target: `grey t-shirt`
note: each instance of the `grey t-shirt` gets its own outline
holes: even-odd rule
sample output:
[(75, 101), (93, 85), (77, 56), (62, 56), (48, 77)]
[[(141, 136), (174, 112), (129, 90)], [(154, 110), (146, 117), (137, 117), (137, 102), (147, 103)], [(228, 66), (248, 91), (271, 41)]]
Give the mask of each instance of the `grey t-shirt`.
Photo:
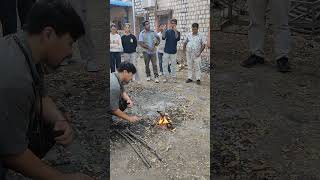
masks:
[[(0, 39), (0, 113), (0, 156), (10, 155), (24, 152), (28, 146), (27, 132), (30, 119), (35, 117), (34, 111), (35, 113), (36, 96), (34, 92), (33, 80), (33, 75), (37, 82), (41, 80), (40, 76), (36, 70), (36, 66), (31, 62), (31, 69), (30, 69), (25, 57), (17, 44), (11, 35)], [(26, 42), (26, 34), (20, 31), (17, 36), (32, 62), (31, 50), (30, 49)], [(0, 158), (0, 178), (1, 180), (7, 170), (3, 167), (3, 163)], [(33, 73), (32, 77), (31, 73)]]
[(112, 111), (115, 110), (119, 109), (119, 101), (122, 96), (123, 91), (124, 93), (124, 88), (122, 84), (121, 84), (119, 79), (118, 78), (118, 74), (114, 72), (110, 74), (110, 107)]

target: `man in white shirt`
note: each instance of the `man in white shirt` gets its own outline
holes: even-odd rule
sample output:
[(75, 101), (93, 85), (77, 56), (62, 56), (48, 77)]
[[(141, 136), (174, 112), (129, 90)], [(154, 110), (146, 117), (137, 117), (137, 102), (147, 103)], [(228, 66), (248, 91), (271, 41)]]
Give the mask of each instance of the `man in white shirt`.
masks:
[(199, 27), (198, 23), (193, 23), (192, 26), (192, 33), (188, 34), (184, 44), (184, 51), (186, 51), (188, 70), (188, 78), (185, 83), (189, 83), (193, 81), (192, 79), (193, 75), (193, 64), (195, 68), (195, 74), (197, 82), (200, 86), (201, 70), (201, 54), (205, 48), (206, 44), (206, 41), (203, 35), (198, 32)]

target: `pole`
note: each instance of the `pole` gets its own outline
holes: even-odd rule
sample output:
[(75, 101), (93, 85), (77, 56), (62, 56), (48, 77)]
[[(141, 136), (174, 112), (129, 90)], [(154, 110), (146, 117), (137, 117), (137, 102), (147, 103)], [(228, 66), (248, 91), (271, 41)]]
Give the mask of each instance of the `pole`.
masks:
[(131, 0), (132, 4), (132, 9), (133, 21), (134, 35), (136, 35), (136, 29), (135, 16), (135, 0)]

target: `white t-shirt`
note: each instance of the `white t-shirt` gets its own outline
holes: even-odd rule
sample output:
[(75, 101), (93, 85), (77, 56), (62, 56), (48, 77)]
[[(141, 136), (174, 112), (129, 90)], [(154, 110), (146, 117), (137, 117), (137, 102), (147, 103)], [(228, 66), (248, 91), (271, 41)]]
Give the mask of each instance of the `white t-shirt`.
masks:
[(162, 34), (163, 33), (159, 32), (158, 35), (160, 38), (160, 44), (158, 46), (158, 50), (157, 48), (158, 52), (163, 53), (164, 53), (165, 43), (166, 40), (163, 40), (162, 38)]
[(123, 48), (121, 38), (119, 34), (114, 34), (114, 36), (111, 32), (110, 35), (110, 52), (123, 52)]

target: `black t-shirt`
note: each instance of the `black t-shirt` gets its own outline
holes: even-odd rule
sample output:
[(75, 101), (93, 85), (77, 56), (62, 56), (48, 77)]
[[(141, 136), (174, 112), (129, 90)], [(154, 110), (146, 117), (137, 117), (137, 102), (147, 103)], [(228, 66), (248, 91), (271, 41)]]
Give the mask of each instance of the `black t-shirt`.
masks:
[(162, 37), (163, 40), (166, 40), (165, 45), (164, 52), (170, 54), (176, 54), (177, 52), (177, 42), (180, 41), (180, 32), (177, 32), (178, 36), (177, 38), (176, 35), (174, 31), (175, 30), (169, 29), (167, 31), (166, 29), (165, 36)]
[(131, 34), (127, 35), (123, 35), (121, 38), (122, 42), (123, 50), (124, 53), (132, 53), (136, 52), (137, 44), (137, 40), (135, 36)]

